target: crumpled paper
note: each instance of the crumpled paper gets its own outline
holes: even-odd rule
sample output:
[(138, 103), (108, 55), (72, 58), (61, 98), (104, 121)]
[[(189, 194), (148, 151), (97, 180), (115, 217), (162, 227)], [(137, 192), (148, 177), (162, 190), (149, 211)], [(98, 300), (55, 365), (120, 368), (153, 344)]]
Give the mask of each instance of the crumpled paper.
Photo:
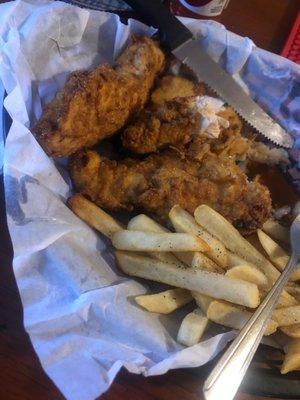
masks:
[[(168, 316), (159, 316), (145, 312), (133, 303), (132, 298), (147, 291), (147, 287), (119, 273), (107, 242), (73, 214), (65, 204), (71, 192), (70, 180), (64, 168), (46, 155), (29, 130), (30, 125), (40, 116), (43, 105), (50, 101), (71, 71), (95, 67), (100, 63), (113, 61), (126, 45), (131, 33), (151, 35), (155, 30), (131, 19), (125, 26), (115, 14), (85, 10), (59, 2), (44, 0), (29, 0), (6, 3), (0, 6), (0, 76), (8, 94), (5, 100), (5, 106), (13, 121), (7, 138), (4, 157), (4, 169), (7, 218), (14, 249), (13, 266), (24, 309), (24, 324), (44, 369), (66, 398), (73, 400), (93, 400), (107, 389), (122, 366), (131, 372), (152, 375), (162, 374), (173, 368), (200, 366), (212, 359), (234, 335), (234, 332), (219, 333), (190, 348), (185, 348), (174, 341), (183, 314), (182, 309)], [(215, 22), (181, 19), (204, 45), (211, 56), (236, 78), (238, 82), (294, 136), (299, 135), (300, 91), (300, 68), (287, 60), (257, 48), (250, 39), (240, 37), (227, 31), (223, 26)]]

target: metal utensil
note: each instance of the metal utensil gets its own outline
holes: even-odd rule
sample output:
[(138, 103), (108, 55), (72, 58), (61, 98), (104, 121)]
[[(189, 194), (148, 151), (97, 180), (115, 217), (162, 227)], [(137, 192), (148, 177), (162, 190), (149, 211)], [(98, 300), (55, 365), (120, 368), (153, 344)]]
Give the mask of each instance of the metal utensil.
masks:
[(300, 215), (298, 215), (291, 227), (291, 238), (292, 254), (283, 272), (274, 285), (267, 296), (239, 334), (229, 347), (204, 383), (203, 392), (206, 400), (229, 400), (233, 399), (259, 344), (273, 310), (284, 287), (287, 282), (290, 275), (296, 268), (297, 263), (300, 256)]
[(149, 1), (141, 0), (124, 0), (135, 10), (151, 25), (158, 28), (160, 35), (161, 42), (179, 59), (193, 70), (199, 80), (206, 83), (218, 94), (235, 109), (237, 113), (241, 116), (260, 133), (276, 144), (287, 148), (291, 148), (293, 144), (293, 140), (289, 134), (277, 123), (264, 112), (242, 89), (231, 76), (224, 71), (218, 64), (213, 61), (198, 42), (194, 39), (192, 34), (175, 16), (171, 14), (167, 7), (162, 4), (160, 0), (153, 0)]

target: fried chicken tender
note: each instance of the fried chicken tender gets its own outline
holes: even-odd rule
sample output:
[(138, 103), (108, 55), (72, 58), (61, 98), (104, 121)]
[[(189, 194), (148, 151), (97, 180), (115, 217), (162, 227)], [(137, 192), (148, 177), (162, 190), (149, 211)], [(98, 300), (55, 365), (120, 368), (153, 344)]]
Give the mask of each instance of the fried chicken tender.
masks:
[(53, 101), (46, 106), (40, 119), (33, 130), (42, 146), (49, 155), (56, 156), (67, 156), (85, 147), (90, 147), (102, 139), (111, 136), (121, 128), (137, 112), (142, 108), (148, 98), (150, 89), (158, 73), (163, 69), (165, 56), (154, 41), (146, 37), (134, 38), (130, 45), (117, 61), (114, 68), (108, 65), (102, 65), (92, 71), (76, 72), (72, 73), (64, 86), (57, 94)]
[(178, 146), (184, 145), (190, 141), (193, 134), (197, 129), (199, 125), (199, 118), (192, 114), (192, 103), (196, 96), (200, 96), (204, 95), (206, 90), (203, 84), (197, 84), (190, 80), (178, 76), (166, 75), (157, 82), (156, 86), (151, 95), (151, 102), (149, 106), (141, 111), (136, 117), (131, 125), (126, 128), (122, 136), (123, 146), (129, 150), (138, 154), (144, 154), (154, 152), (168, 145), (173, 145)]
[(177, 146), (184, 145), (191, 141), (193, 135), (197, 130), (199, 126), (199, 116), (191, 112), (191, 106), (194, 96), (190, 97), (176, 98), (166, 102), (161, 106), (156, 109), (151, 108), (147, 108), (141, 111), (135, 121), (124, 130), (122, 137), (122, 142), (124, 147), (133, 152), (139, 154), (144, 154), (154, 152), (164, 147), (172, 145)]
[(199, 204), (207, 204), (219, 212), (236, 226), (243, 233), (251, 233), (263, 224), (270, 215), (271, 211), (271, 201), (270, 194), (267, 188), (256, 181), (250, 182), (240, 168), (229, 158), (221, 158), (212, 153), (205, 155), (201, 161), (197, 161), (184, 157), (178, 157), (178, 153), (170, 150), (157, 154), (152, 154), (143, 160), (127, 159), (120, 162), (101, 159), (99, 155), (93, 151), (82, 152), (74, 157), (71, 164), (71, 175), (77, 189), (87, 196), (98, 205), (109, 210), (131, 210), (135, 208), (141, 209), (158, 216), (159, 220), (166, 221), (171, 207), (177, 204), (192, 213)]
[(188, 97), (178, 97), (165, 101), (161, 106), (155, 107), (149, 107), (141, 111), (136, 119), (124, 131), (122, 137), (123, 146), (134, 153), (141, 154), (145, 154), (157, 151), (167, 146), (175, 146), (180, 148), (188, 143), (192, 142), (190, 154), (198, 158), (198, 152), (202, 155), (203, 145), (207, 149), (230, 156), (236, 156), (242, 158), (248, 150), (252, 142), (241, 136), (242, 123), (240, 119), (231, 107), (224, 107), (216, 114), (221, 118), (228, 123), (228, 127), (219, 126), (220, 134), (218, 138), (210, 138), (200, 132), (201, 122), (201, 112), (197, 103), (200, 98), (196, 96), (190, 96)]

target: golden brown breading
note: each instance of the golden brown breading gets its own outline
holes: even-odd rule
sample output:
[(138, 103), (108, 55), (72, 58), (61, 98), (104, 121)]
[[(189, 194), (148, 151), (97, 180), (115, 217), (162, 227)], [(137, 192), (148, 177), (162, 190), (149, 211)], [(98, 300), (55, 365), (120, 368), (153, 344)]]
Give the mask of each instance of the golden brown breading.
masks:
[(167, 101), (168, 101), (177, 97), (184, 97), (197, 96), (204, 95), (206, 91), (204, 84), (199, 83), (197, 84), (192, 81), (182, 77), (170, 75), (166, 75), (159, 80), (156, 85), (151, 95), (151, 101), (152, 105), (156, 106), (160, 106)]
[(251, 141), (241, 136), (242, 123), (241, 120), (231, 107), (226, 107), (218, 112), (219, 116), (225, 119), (229, 122), (229, 128), (224, 128), (220, 127), (221, 132), (218, 138), (209, 138), (199, 132), (201, 118), (196, 104), (198, 99), (195, 95), (188, 97), (178, 97), (167, 101), (158, 107), (149, 107), (141, 111), (133, 122), (124, 131), (122, 137), (122, 142), (124, 147), (133, 152), (139, 154), (145, 154), (157, 151), (167, 146), (175, 146), (179, 148), (192, 141), (190, 148), (190, 155), (197, 159), (201, 158), (204, 151), (210, 150), (214, 152), (239, 159), (244, 158), (251, 144)]
[(64, 86), (58, 93), (53, 101), (46, 106), (40, 119), (33, 130), (46, 152), (54, 156), (67, 156), (85, 147), (90, 147), (102, 139), (110, 136), (123, 127), (132, 115), (141, 109), (148, 98), (149, 92), (155, 78), (164, 66), (164, 55), (155, 42), (148, 38), (144, 37), (134, 40), (118, 60), (114, 68), (108, 65), (102, 65), (90, 72), (76, 72), (71, 75)]
[(269, 192), (266, 187), (255, 181), (249, 183), (246, 176), (231, 158), (221, 158), (214, 154), (206, 154), (200, 162), (186, 158), (180, 158), (177, 153), (171, 151), (150, 155), (143, 160), (129, 159), (119, 162), (108, 160), (102, 160), (96, 152), (88, 151), (79, 154), (74, 157), (71, 166), (71, 174), (76, 187), (84, 194), (90, 197), (96, 204), (109, 210), (131, 210), (135, 208), (141, 208), (156, 215), (162, 220), (166, 220), (171, 207), (177, 204), (192, 213), (199, 204), (207, 204), (222, 214), (238, 228), (243, 233), (249, 233), (261, 226), (271, 213), (271, 200)]
[(134, 122), (125, 129), (122, 136), (122, 142), (124, 147), (133, 152), (139, 154), (144, 154), (154, 152), (168, 145), (179, 146), (184, 145), (191, 141), (193, 135), (199, 128), (199, 116), (192, 114), (191, 103), (196, 97), (190, 97), (176, 98), (166, 102), (161, 106), (157, 108), (146, 108), (140, 112)]
[(145, 154), (154, 152), (168, 145), (175, 146), (180, 146), (189, 142), (193, 133), (198, 127), (198, 120), (192, 112), (192, 106), (191, 104), (196, 97), (204, 95), (206, 90), (204, 84), (201, 83), (197, 84), (190, 80), (178, 76), (166, 75), (158, 81), (154, 90), (151, 95), (151, 101), (149, 106), (145, 109), (138, 113), (134, 120), (125, 130), (122, 136), (123, 146), (129, 150), (138, 154)]

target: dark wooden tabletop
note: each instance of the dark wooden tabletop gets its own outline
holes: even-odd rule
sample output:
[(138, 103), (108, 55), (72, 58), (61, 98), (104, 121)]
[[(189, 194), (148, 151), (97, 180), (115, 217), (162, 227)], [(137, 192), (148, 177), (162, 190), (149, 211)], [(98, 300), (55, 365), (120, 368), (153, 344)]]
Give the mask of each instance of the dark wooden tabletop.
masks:
[[(7, 233), (3, 194), (3, 186), (1, 181), (0, 194), (0, 399), (7, 400), (59, 400), (64, 398), (43, 371), (33, 349), (28, 336), (24, 330), (22, 308), (16, 284), (11, 265), (12, 251), (11, 246)], [(299, 0), (230, 0), (228, 8), (216, 19), (222, 23), (230, 30), (241, 35), (250, 37), (259, 46), (273, 52), (280, 53), (290, 30), (299, 8)], [(190, 370), (182, 370), (172, 371), (163, 376), (144, 379), (140, 376), (132, 375), (124, 371), (119, 374), (109, 391), (102, 396), (102, 400), (167, 400), (171, 399), (192, 400), (201, 399), (202, 379)], [(240, 392), (235, 399), (240, 400), (263, 400), (263, 398), (251, 396)]]

